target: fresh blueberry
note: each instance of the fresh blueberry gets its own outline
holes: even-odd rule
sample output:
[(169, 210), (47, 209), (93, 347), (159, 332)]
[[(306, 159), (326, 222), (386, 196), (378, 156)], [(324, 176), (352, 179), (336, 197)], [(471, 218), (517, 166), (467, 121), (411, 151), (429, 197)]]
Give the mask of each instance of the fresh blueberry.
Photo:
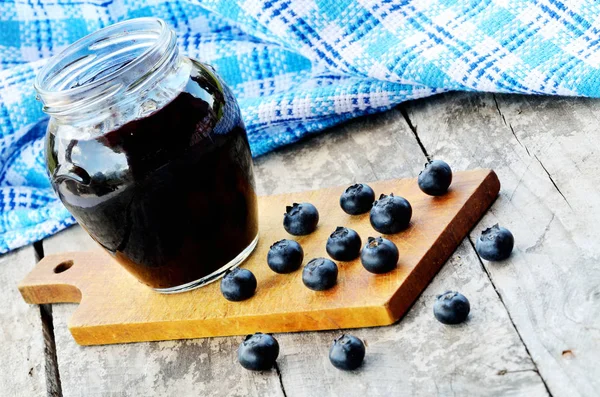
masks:
[(361, 240), (359, 235), (354, 230), (343, 227), (337, 227), (335, 231), (329, 237), (326, 244), (326, 251), (333, 259), (341, 261), (350, 261), (355, 259), (359, 256), (361, 247)]
[(381, 274), (389, 272), (395, 269), (397, 265), (399, 257), (399, 252), (395, 244), (391, 241), (382, 237), (375, 238), (369, 237), (367, 243), (363, 249), (361, 255), (361, 263), (366, 270), (372, 273)]
[(293, 203), (293, 206), (286, 206), (286, 212), (284, 215), (284, 219), (283, 224), (286, 231), (291, 234), (297, 236), (310, 234), (315, 230), (319, 220), (319, 214), (315, 206), (309, 203)]
[(340, 206), (345, 212), (351, 215), (356, 215), (365, 213), (369, 211), (375, 199), (375, 194), (371, 187), (365, 184), (354, 184), (346, 189), (340, 198)]
[(334, 340), (329, 352), (329, 358), (331, 363), (337, 368), (341, 370), (353, 370), (359, 367), (363, 362), (365, 355), (365, 345), (358, 337), (345, 334)]
[(428, 195), (435, 196), (440, 196), (446, 193), (452, 181), (452, 171), (449, 165), (445, 162), (441, 160), (433, 160), (425, 164), (425, 168), (421, 171), (418, 177), (418, 185), (421, 190)]
[(489, 228), (484, 230), (476, 243), (476, 247), (477, 251), (482, 258), (491, 261), (501, 261), (508, 258), (513, 250), (514, 242), (514, 238), (512, 234), (508, 229), (501, 227), (497, 224)]
[(303, 250), (300, 244), (293, 240), (283, 239), (273, 244), (268, 252), (267, 261), (268, 265), (274, 272), (282, 274), (290, 273), (296, 270), (301, 266), (304, 256)]
[(238, 349), (238, 360), (243, 367), (248, 370), (259, 371), (269, 370), (274, 365), (279, 353), (279, 345), (276, 339), (267, 334), (255, 333), (256, 334), (246, 336), (244, 341), (240, 345)]
[(388, 195), (382, 194), (378, 200), (374, 202), (370, 214), (370, 221), (373, 228), (380, 233), (389, 234), (394, 234), (408, 227), (412, 214), (412, 209), (410, 203), (402, 197), (396, 196), (392, 194)]
[(302, 280), (305, 286), (314, 291), (323, 291), (332, 288), (337, 282), (338, 269), (336, 264), (331, 260), (324, 258), (317, 258), (310, 261), (303, 269)]
[(220, 288), (223, 295), (227, 300), (234, 301), (243, 301), (253, 296), (257, 287), (257, 281), (253, 273), (247, 269), (235, 268), (225, 274), (220, 283)]
[(464, 322), (467, 318), (470, 311), (470, 304), (467, 298), (463, 295), (454, 291), (447, 291), (437, 297), (433, 307), (434, 316), (435, 316), (437, 320), (444, 324), (458, 324)]

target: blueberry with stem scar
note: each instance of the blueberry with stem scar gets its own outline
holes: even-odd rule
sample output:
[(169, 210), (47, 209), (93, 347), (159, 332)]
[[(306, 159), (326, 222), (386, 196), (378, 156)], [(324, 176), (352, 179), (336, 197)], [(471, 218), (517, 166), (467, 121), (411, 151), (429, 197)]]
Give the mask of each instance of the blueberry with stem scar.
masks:
[(437, 297), (433, 307), (434, 315), (438, 321), (444, 324), (451, 325), (462, 323), (466, 320), (470, 311), (470, 304), (467, 298), (463, 295), (455, 291), (447, 291)]
[(497, 224), (489, 228), (484, 230), (476, 242), (476, 249), (481, 258), (491, 261), (501, 261), (507, 259), (510, 255), (514, 246), (514, 238), (512, 234), (508, 229), (501, 227)]
[(224, 277), (221, 279), (220, 288), (223, 295), (228, 301), (242, 301), (248, 299), (253, 296), (257, 287), (257, 281), (253, 273), (247, 269), (235, 268), (226, 273)]
[(337, 227), (335, 231), (329, 237), (326, 244), (326, 252), (334, 259), (340, 261), (350, 261), (355, 259), (359, 256), (361, 247), (361, 240), (359, 235), (354, 230), (343, 227)]
[(369, 212), (375, 199), (375, 194), (371, 187), (365, 184), (354, 184), (346, 189), (344, 193), (340, 197), (340, 205), (343, 211), (351, 215), (357, 215)]
[(445, 162), (441, 160), (433, 160), (425, 164), (425, 168), (421, 171), (418, 177), (418, 185), (421, 190), (428, 195), (435, 196), (440, 196), (446, 193), (452, 181), (452, 171), (449, 165)]
[(315, 258), (308, 263), (303, 269), (302, 280), (305, 286), (314, 291), (323, 291), (331, 288), (337, 283), (338, 270), (337, 265), (331, 260), (324, 258)]
[(258, 332), (253, 335), (246, 336), (244, 341), (240, 345), (238, 349), (238, 361), (246, 370), (262, 371), (271, 369), (274, 365), (279, 354), (279, 345), (276, 339), (269, 335)]
[(345, 334), (334, 340), (329, 352), (329, 358), (332, 365), (341, 370), (353, 370), (359, 367), (363, 362), (365, 355), (365, 345), (360, 339), (351, 335)]
[(293, 240), (284, 239), (275, 243), (271, 246), (267, 256), (267, 264), (274, 272), (282, 274), (290, 273), (296, 270), (301, 266), (304, 256), (303, 250), (300, 244)]
[(367, 243), (361, 253), (361, 263), (366, 270), (372, 273), (381, 274), (389, 272), (396, 269), (399, 257), (399, 252), (395, 244), (391, 241), (382, 237), (375, 238), (370, 236)]
[(286, 206), (286, 212), (284, 215), (284, 219), (283, 224), (286, 231), (291, 234), (297, 236), (310, 234), (316, 229), (319, 219), (319, 214), (315, 206), (309, 203), (293, 203), (293, 206)]
[(409, 202), (401, 197), (392, 194), (388, 195), (382, 194), (379, 200), (375, 201), (370, 212), (370, 221), (373, 228), (377, 231), (384, 234), (395, 234), (408, 227), (412, 214), (412, 208)]

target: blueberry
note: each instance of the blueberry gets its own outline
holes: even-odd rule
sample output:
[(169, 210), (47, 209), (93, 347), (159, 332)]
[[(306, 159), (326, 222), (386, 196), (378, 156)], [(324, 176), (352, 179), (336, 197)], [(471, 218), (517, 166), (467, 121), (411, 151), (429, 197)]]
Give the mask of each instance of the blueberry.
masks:
[(390, 194), (389, 196), (382, 194), (379, 200), (375, 201), (370, 212), (370, 221), (373, 228), (380, 233), (389, 234), (394, 234), (408, 227), (412, 214), (412, 209), (410, 203), (404, 198)]
[(366, 270), (372, 273), (381, 274), (389, 272), (395, 269), (398, 263), (399, 253), (395, 244), (391, 241), (382, 237), (375, 238), (369, 237), (367, 243), (363, 249), (361, 255), (361, 263)]
[(452, 181), (452, 172), (450, 166), (445, 162), (441, 160), (434, 160), (428, 162), (418, 176), (418, 185), (421, 190), (428, 195), (435, 196), (440, 196), (446, 193)]
[(323, 291), (332, 288), (337, 282), (338, 269), (336, 264), (331, 260), (324, 258), (317, 258), (310, 261), (303, 269), (302, 280), (305, 286), (314, 291)]
[(467, 318), (470, 311), (470, 304), (467, 298), (463, 295), (454, 291), (447, 291), (437, 297), (433, 307), (434, 316), (435, 316), (437, 320), (444, 324), (458, 324), (464, 322)]
[(476, 243), (476, 247), (477, 251), (482, 258), (491, 261), (500, 261), (508, 258), (513, 250), (514, 242), (514, 238), (512, 234), (508, 229), (501, 227), (497, 224), (489, 228), (484, 230)]
[(331, 363), (337, 368), (343, 370), (353, 370), (359, 367), (363, 362), (365, 355), (365, 345), (358, 337), (345, 334), (334, 340), (329, 352), (329, 358)]
[(315, 230), (319, 220), (319, 214), (315, 206), (309, 203), (293, 203), (293, 206), (286, 206), (286, 212), (284, 215), (284, 219), (283, 224), (286, 231), (291, 234), (297, 236), (310, 234)]
[(354, 230), (343, 227), (337, 227), (335, 231), (329, 237), (326, 244), (326, 251), (333, 259), (341, 261), (350, 261), (355, 259), (359, 256), (361, 247), (361, 240), (359, 235)]
[(340, 206), (345, 212), (351, 215), (356, 215), (365, 213), (369, 211), (375, 199), (375, 194), (371, 187), (365, 184), (354, 184), (346, 189), (340, 198)]
[(253, 335), (248, 335), (240, 345), (238, 349), (238, 360), (243, 367), (248, 370), (259, 371), (268, 370), (272, 368), (279, 354), (279, 345), (276, 339), (267, 334), (263, 334), (258, 332)]
[(267, 261), (268, 265), (274, 272), (282, 274), (290, 273), (296, 270), (301, 266), (304, 256), (303, 250), (300, 244), (293, 240), (283, 239), (273, 244), (268, 252)]
[(247, 269), (235, 268), (226, 273), (222, 279), (220, 285), (221, 292), (226, 299), (232, 301), (243, 301), (253, 296), (257, 287), (257, 281), (253, 273)]

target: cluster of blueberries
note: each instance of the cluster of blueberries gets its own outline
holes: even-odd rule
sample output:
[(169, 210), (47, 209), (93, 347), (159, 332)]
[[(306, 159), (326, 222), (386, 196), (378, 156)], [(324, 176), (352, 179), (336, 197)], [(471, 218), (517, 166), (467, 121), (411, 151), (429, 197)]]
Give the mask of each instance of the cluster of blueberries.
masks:
[[(340, 207), (351, 216), (370, 212), (370, 223), (375, 230), (383, 234), (394, 234), (409, 227), (412, 211), (410, 203), (402, 197), (382, 194), (376, 201), (374, 192), (367, 184), (356, 184), (347, 188), (340, 198)], [(326, 251), (331, 258), (338, 261), (350, 261), (359, 257), (364, 268), (371, 273), (380, 274), (390, 272), (396, 268), (399, 256), (398, 248), (393, 242), (383, 237), (369, 237), (364, 248), (359, 235), (354, 230), (344, 227), (337, 227), (327, 240)], [(243, 367), (250, 370), (267, 370), (274, 365), (279, 353), (279, 344), (271, 335), (258, 333), (247, 336), (238, 349), (238, 360)], [(506, 259), (513, 250), (514, 240), (511, 231), (495, 225), (483, 231), (475, 246), (479, 255), (486, 260), (497, 261)], [(344, 370), (354, 370), (362, 364), (365, 354), (365, 346), (361, 339), (345, 334), (333, 341), (329, 354), (330, 361), (337, 368)], [(294, 240), (284, 239), (273, 244), (268, 252), (267, 261), (269, 267), (276, 273), (287, 274), (299, 269), (304, 259), (304, 253), (300, 244)], [(465, 296), (455, 291), (447, 291), (437, 297), (433, 307), (435, 318), (443, 324), (459, 324), (466, 320), (470, 311), (470, 303)], [(315, 258), (308, 262), (303, 269), (302, 280), (305, 286), (311, 290), (322, 291), (333, 287), (337, 283), (338, 268), (335, 262), (326, 258)], [(309, 203), (294, 203), (285, 210), (283, 225), (287, 232), (295, 236), (311, 234), (316, 228), (319, 220), (319, 214), (315, 206)], [(439, 159), (427, 163), (418, 178), (418, 185), (423, 192), (432, 196), (440, 196), (446, 193), (452, 181), (452, 171), (448, 164)], [(236, 268), (225, 275), (221, 282), (221, 291), (224, 297), (231, 301), (242, 301), (253, 296), (257, 286), (257, 281), (253, 273), (246, 269)]]

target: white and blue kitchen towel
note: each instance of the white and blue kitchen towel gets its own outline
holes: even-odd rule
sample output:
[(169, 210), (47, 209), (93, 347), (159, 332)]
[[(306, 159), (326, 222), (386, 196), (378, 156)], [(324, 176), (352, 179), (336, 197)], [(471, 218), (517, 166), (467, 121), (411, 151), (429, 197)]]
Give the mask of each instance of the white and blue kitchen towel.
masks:
[(561, 1), (557, 0), (170, 0), (2, 0), (0, 9), (0, 254), (33, 242), (60, 230), (75, 222), (53, 193), (45, 173), (43, 155), (44, 116), (32, 86), (34, 77), (47, 58), (77, 39), (100, 28), (125, 19), (146, 16), (162, 17), (177, 30), (181, 47), (184, 53), (214, 66), (233, 90), (239, 101), (248, 130), (253, 154), (257, 156), (353, 117), (383, 111), (407, 100), (450, 90), (484, 91), (600, 97), (600, 3), (594, 0)]

